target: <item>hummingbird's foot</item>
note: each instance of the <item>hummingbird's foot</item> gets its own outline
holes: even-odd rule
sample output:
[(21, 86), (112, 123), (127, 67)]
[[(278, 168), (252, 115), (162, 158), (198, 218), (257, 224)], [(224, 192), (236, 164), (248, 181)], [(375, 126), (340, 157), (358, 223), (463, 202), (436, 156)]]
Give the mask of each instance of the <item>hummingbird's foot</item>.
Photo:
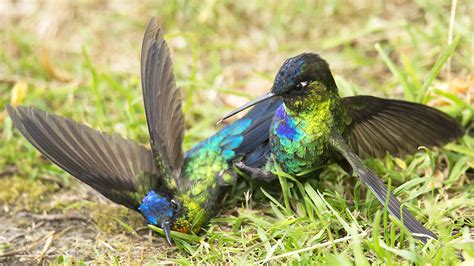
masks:
[(263, 169), (252, 167), (246, 165), (242, 162), (239, 162), (234, 165), (239, 169), (239, 170), (250, 177), (250, 179), (260, 181), (266, 182), (268, 183), (273, 181), (277, 178), (276, 177), (271, 171), (267, 171)]

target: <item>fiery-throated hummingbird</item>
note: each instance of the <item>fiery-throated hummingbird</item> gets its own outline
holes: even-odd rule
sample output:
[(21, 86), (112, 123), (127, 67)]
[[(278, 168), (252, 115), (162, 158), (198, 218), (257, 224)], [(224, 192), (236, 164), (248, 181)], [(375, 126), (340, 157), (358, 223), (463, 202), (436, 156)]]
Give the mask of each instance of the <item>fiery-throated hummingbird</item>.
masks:
[[(147, 26), (143, 40), (141, 58), (141, 78), (147, 123), (150, 137), (151, 151), (139, 144), (125, 139), (117, 135), (107, 135), (82, 124), (29, 107), (6, 107), (14, 124), (30, 143), (50, 160), (66, 171), (113, 201), (140, 213), (152, 224), (162, 228), (169, 243), (171, 243), (170, 229), (186, 233), (198, 231), (216, 212), (218, 201), (224, 187), (234, 182), (235, 175), (232, 166), (232, 161), (238, 160), (235, 149), (244, 144), (246, 131), (265, 114), (275, 109), (276, 105), (270, 102), (257, 106), (245, 117), (223, 128), (213, 136), (199, 143), (187, 153), (183, 154), (182, 145), (184, 130), (184, 117), (181, 106), (180, 90), (176, 86), (172, 63), (168, 46), (163, 37), (163, 31), (157, 24), (156, 19), (152, 18)], [(252, 151), (266, 140), (246, 142), (246, 150)], [(244, 158), (245, 153), (239, 153), (239, 158)]]
[[(249, 136), (268, 137), (266, 144), (255, 150), (242, 162), (237, 163), (237, 167), (254, 178), (269, 180), (275, 177), (272, 172), (275, 162), (286, 172), (293, 175), (324, 167), (331, 162), (337, 162), (350, 169), (367, 185), (381, 203), (387, 206), (389, 212), (404, 223), (411, 233), (424, 242), (430, 238), (436, 238), (436, 235), (424, 227), (406, 210), (375, 173), (362, 163), (361, 158), (380, 157), (388, 152), (394, 155), (401, 155), (416, 151), (419, 146), (429, 146), (440, 145), (463, 136), (463, 129), (455, 120), (442, 112), (425, 105), (405, 101), (384, 99), (370, 96), (357, 96), (342, 98), (338, 95), (338, 89), (326, 61), (315, 53), (304, 53), (285, 61), (277, 74), (270, 92), (248, 103), (225, 116), (225, 119), (247, 108), (270, 99), (280, 98), (281, 104), (271, 116), (264, 126), (255, 127), (254, 132), (248, 132)], [(245, 150), (245, 144), (236, 151)], [(263, 161), (267, 162), (262, 166)]]

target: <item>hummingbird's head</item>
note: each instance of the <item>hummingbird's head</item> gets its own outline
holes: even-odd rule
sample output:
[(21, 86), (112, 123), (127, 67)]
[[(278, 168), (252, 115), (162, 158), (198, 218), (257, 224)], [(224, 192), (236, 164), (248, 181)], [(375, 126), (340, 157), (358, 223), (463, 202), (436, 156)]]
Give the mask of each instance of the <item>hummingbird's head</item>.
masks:
[(186, 211), (182, 203), (178, 199), (173, 197), (174, 196), (165, 195), (165, 193), (157, 193), (154, 191), (150, 191), (143, 199), (141, 204), (138, 209), (140, 211), (150, 224), (157, 226), (163, 229), (167, 240), (170, 245), (172, 243), (170, 234), (171, 229), (187, 233), (187, 231), (180, 227), (182, 222), (177, 222), (182, 218), (180, 217), (186, 216)]
[(329, 64), (317, 54), (311, 53), (304, 53), (288, 59), (287, 59), (279, 70), (275, 78), (271, 91), (275, 95), (285, 98), (291, 98), (302, 95), (309, 94), (314, 87), (310, 84), (316, 81), (326, 86), (325, 87), (333, 89), (335, 87), (335, 83), (329, 68)]
[(329, 66), (326, 61), (317, 54), (311, 53), (303, 53), (286, 60), (279, 70), (275, 78), (271, 91), (266, 94), (261, 96), (226, 115), (221, 121), (230, 117), (250, 107), (273, 97), (282, 97), (286, 105), (293, 106), (300, 106), (304, 105), (304, 100), (314, 101), (314, 97), (309, 97), (312, 96), (324, 95), (328, 92), (333, 92), (337, 93), (337, 87), (330, 71)]
[(270, 94), (282, 97), (287, 107), (294, 110), (300, 110), (307, 107), (311, 103), (317, 103), (325, 99), (328, 93), (337, 93), (337, 87), (330, 71), (329, 66), (326, 61), (317, 54), (311, 53), (304, 53), (286, 60), (276, 75)]

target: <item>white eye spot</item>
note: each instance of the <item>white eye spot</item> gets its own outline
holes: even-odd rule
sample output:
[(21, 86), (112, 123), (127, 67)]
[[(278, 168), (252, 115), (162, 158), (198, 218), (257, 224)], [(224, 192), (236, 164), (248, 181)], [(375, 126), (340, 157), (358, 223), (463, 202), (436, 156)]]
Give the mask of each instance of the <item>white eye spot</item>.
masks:
[(171, 206), (173, 209), (177, 209), (178, 205), (176, 201), (173, 199), (171, 201), (170, 199)]
[(300, 84), (302, 87), (306, 87), (306, 86), (308, 82), (306, 81), (302, 81), (304, 82), (300, 82)]

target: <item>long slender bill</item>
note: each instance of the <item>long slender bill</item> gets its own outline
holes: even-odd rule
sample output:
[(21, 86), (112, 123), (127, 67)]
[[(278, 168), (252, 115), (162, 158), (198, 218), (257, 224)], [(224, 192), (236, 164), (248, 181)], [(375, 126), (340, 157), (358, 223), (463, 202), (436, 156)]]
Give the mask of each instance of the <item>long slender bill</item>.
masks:
[(227, 119), (239, 113), (240, 112), (245, 110), (259, 103), (269, 99), (275, 96), (277, 96), (272, 92), (268, 92), (268, 93), (261, 96), (260, 96), (252, 101), (251, 101), (244, 105), (238, 108), (224, 116), (217, 124), (218, 124)]
[(171, 235), (170, 222), (166, 221), (162, 223), (162, 228), (163, 230), (167, 241), (170, 246), (173, 245), (171, 238)]

